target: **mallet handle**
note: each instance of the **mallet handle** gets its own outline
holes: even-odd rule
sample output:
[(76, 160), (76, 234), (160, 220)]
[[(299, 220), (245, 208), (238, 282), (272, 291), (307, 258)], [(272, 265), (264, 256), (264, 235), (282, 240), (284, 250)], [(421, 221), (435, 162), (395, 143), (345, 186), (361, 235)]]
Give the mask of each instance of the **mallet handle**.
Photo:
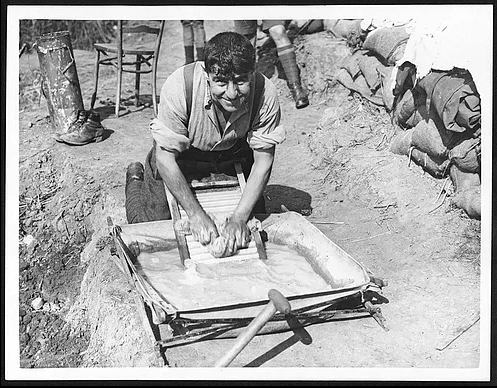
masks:
[(251, 322), (246, 328), (237, 338), (236, 342), (230, 350), (216, 363), (215, 367), (227, 367), (234, 359), (247, 345), (251, 340), (259, 331), (271, 318), (278, 310), (285, 315), (291, 312), (291, 307), (288, 301), (278, 290), (271, 289), (268, 294), (270, 301), (264, 308)]

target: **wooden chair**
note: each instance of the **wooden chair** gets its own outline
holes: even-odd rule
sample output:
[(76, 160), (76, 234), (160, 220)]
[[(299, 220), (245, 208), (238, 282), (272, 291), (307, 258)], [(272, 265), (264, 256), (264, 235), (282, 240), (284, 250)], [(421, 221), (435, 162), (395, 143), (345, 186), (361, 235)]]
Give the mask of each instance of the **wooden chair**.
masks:
[[(122, 77), (123, 72), (135, 73), (135, 105), (139, 107), (140, 78), (141, 74), (151, 73), (152, 93), (152, 97), (154, 112), (156, 116), (157, 114), (156, 73), (160, 47), (165, 24), (164, 20), (160, 21), (159, 27), (151, 27), (145, 24), (133, 25), (123, 25), (123, 21), (118, 21), (118, 35), (117, 42), (108, 44), (104, 43), (95, 43), (94, 47), (96, 51), (94, 89), (91, 100), (91, 109), (93, 109), (96, 100), (98, 84), (99, 69), (100, 65), (107, 65), (114, 66), (117, 70), (117, 89), (115, 113), (118, 118), (120, 105)], [(134, 47), (126, 43), (127, 34), (150, 34), (155, 35), (155, 42), (147, 45), (151, 47), (142, 47), (145, 45), (134, 43)], [(142, 65), (146, 65), (146, 69), (142, 69)], [(101, 54), (105, 56), (101, 60)], [(109, 57), (109, 53), (114, 54)]]

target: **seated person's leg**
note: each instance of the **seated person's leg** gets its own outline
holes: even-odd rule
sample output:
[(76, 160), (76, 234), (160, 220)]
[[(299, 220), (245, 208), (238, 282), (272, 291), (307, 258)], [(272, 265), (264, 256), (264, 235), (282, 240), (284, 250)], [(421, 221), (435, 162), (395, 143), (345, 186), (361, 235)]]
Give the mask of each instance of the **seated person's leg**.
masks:
[(295, 49), (288, 36), (283, 21), (274, 21), (264, 21), (263, 28), (269, 27), (268, 30), (271, 37), (276, 44), (278, 56), (287, 78), (287, 84), (296, 103), (296, 108), (298, 109), (303, 108), (309, 105), (309, 101), (307, 92), (301, 83), (300, 70), (297, 64)]
[(168, 205), (163, 181), (157, 171), (155, 159), (155, 146), (146, 157), (145, 166), (140, 163), (133, 163), (128, 166), (125, 193), (125, 206), (128, 223), (137, 223), (171, 219), (171, 217)]

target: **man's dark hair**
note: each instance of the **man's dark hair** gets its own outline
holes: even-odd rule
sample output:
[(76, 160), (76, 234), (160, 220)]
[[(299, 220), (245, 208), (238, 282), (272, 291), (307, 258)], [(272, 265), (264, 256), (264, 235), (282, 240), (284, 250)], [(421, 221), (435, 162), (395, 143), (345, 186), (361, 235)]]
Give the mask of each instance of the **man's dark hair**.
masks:
[(255, 70), (255, 50), (250, 41), (244, 36), (235, 32), (222, 32), (211, 38), (205, 45), (205, 67), (208, 73), (217, 74), (228, 78), (232, 78), (234, 74), (243, 74)]

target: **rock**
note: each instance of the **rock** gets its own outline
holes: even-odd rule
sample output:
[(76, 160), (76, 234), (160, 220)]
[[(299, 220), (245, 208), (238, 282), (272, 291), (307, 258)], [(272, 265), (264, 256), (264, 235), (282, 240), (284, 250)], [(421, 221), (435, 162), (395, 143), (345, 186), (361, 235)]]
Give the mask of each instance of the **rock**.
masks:
[(27, 314), (25, 315), (24, 315), (23, 319), (23, 323), (24, 325), (28, 325), (31, 321), (32, 319), (31, 315)]
[(31, 307), (36, 310), (40, 310), (43, 307), (44, 303), (42, 298), (40, 297), (36, 297), (31, 303)]

